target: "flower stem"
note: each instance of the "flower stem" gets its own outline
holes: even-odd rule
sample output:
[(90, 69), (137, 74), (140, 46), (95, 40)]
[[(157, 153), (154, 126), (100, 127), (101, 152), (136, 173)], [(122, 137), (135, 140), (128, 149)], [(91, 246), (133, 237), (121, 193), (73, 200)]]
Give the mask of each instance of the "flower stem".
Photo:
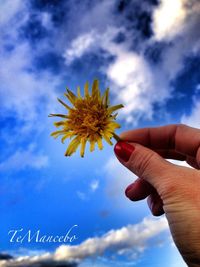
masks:
[(117, 134), (113, 133), (113, 136), (117, 142), (122, 140)]

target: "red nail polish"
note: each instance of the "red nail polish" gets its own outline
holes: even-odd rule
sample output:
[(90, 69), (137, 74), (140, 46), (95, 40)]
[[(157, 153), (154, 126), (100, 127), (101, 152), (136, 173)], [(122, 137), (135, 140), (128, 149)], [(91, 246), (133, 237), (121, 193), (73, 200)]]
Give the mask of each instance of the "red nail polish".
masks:
[(114, 151), (117, 156), (121, 159), (126, 162), (128, 161), (131, 155), (135, 148), (131, 145), (125, 142), (121, 141), (120, 141), (118, 142), (117, 142), (114, 148)]

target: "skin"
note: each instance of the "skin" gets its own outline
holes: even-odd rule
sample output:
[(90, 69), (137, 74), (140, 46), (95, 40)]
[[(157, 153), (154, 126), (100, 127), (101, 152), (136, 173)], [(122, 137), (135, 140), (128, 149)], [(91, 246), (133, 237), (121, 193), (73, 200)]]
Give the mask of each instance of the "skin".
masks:
[[(118, 157), (118, 160), (126, 167), (139, 177), (139, 178), (126, 189), (126, 195), (130, 200), (135, 201), (141, 200), (147, 198), (147, 202), (153, 215), (158, 216), (165, 214), (168, 221), (171, 233), (175, 243), (187, 265), (191, 267), (195, 267), (200, 266), (200, 170), (200, 130), (183, 125), (169, 125), (161, 127), (132, 130), (123, 133), (119, 136), (124, 140), (133, 146), (134, 150), (127, 162)], [(192, 168), (175, 165), (165, 159), (175, 159), (187, 162)]]

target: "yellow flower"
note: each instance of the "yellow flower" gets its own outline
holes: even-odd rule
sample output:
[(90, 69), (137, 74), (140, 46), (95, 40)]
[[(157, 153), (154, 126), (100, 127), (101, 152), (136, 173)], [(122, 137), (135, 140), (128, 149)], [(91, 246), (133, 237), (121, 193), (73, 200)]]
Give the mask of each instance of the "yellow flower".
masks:
[(100, 150), (103, 148), (102, 139), (105, 139), (112, 146), (111, 138), (113, 137), (117, 138), (117, 136), (114, 132), (116, 128), (120, 128), (119, 124), (115, 122), (117, 114), (111, 114), (115, 111), (123, 107), (122, 105), (109, 106), (109, 89), (107, 89), (102, 96), (99, 89), (99, 85), (98, 80), (94, 80), (91, 95), (89, 92), (89, 85), (87, 82), (84, 87), (84, 97), (82, 97), (80, 91), (80, 87), (78, 87), (77, 92), (77, 96), (72, 92), (68, 89), (66, 93), (64, 94), (74, 107), (69, 106), (59, 99), (57, 100), (68, 110), (68, 114), (50, 114), (49, 117), (55, 116), (63, 118), (63, 120), (53, 124), (57, 127), (62, 127), (62, 129), (52, 133), (51, 136), (56, 137), (63, 135), (61, 140), (64, 144), (65, 139), (75, 137), (70, 143), (66, 151), (65, 156), (71, 156), (77, 149), (79, 145), (81, 145), (80, 154), (83, 158), (86, 144), (88, 140), (90, 143), (90, 151), (92, 152), (95, 147), (96, 142)]

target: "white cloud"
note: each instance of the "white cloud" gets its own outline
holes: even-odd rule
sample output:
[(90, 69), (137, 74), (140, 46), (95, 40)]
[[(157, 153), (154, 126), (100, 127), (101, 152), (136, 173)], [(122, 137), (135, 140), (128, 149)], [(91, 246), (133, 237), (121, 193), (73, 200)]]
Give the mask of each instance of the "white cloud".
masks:
[(167, 76), (169, 81), (175, 78), (179, 72), (183, 69), (184, 65), (184, 59), (188, 56), (194, 56), (198, 54), (200, 50), (200, 33), (198, 29), (198, 26), (200, 22), (200, 18), (199, 14), (200, 10), (200, 2), (197, 0), (192, 0), (188, 1), (184, 0), (162, 0), (160, 6), (154, 10), (153, 23), (154, 37), (153, 35), (152, 41), (157, 40), (170, 42), (168, 46), (165, 50), (162, 57), (162, 65), (160, 66), (162, 70)]
[(184, 19), (185, 21), (187, 11), (186, 10), (185, 6), (184, 6), (186, 1), (184, 0), (161, 0), (159, 6), (155, 10), (153, 16), (153, 24), (154, 34), (155, 39), (160, 40), (165, 39), (169, 39), (174, 36), (182, 30)]
[[(150, 66), (142, 54), (138, 54), (129, 50), (129, 41), (125, 44), (116, 44), (113, 40), (119, 32), (127, 32), (124, 28), (107, 27), (103, 34), (93, 30), (89, 33), (83, 34), (72, 41), (70, 47), (66, 50), (64, 55), (67, 62), (70, 63), (77, 58), (81, 57), (85, 53), (89, 51), (97, 51), (101, 48), (115, 58), (112, 62), (105, 67), (101, 68), (102, 72), (106, 74), (108, 79), (110, 82), (112, 89), (111, 91), (115, 97), (115, 102), (124, 103), (125, 108), (120, 111), (120, 116), (126, 120), (127, 122), (136, 123), (141, 116), (145, 116), (146, 118), (151, 119), (153, 115), (153, 105), (156, 103), (161, 103), (170, 97), (171, 89), (167, 82), (165, 75), (159, 68), (154, 68)], [(157, 93), (159, 89), (159, 98)], [(82, 43), (81, 40), (85, 40)]]
[(84, 191), (84, 192), (80, 190), (77, 190), (76, 193), (77, 197), (81, 200), (84, 201), (88, 201), (91, 197), (94, 192), (96, 192), (96, 191), (99, 187), (99, 181), (96, 179), (95, 179), (91, 181), (88, 186), (89, 188)]
[(88, 200), (87, 195), (83, 192), (78, 190), (77, 192), (76, 190), (76, 194), (80, 200), (81, 199), (83, 201)]
[(168, 228), (167, 220), (164, 217), (157, 220), (154, 219), (144, 218), (142, 222), (138, 224), (134, 225), (129, 225), (116, 230), (112, 230), (100, 237), (89, 238), (79, 245), (75, 246), (67, 246), (63, 245), (58, 248), (55, 253), (55, 259), (61, 260), (68, 259), (82, 259), (93, 256), (101, 255), (107, 251), (114, 249), (115, 253), (122, 253), (123, 249), (125, 253), (130, 250), (133, 252), (143, 252), (146, 247), (149, 240), (153, 237), (155, 237)]
[[(52, 112), (56, 103), (56, 94), (55, 92), (60, 83), (60, 77), (53, 75), (47, 71), (39, 72), (35, 72), (32, 67), (35, 54), (40, 55), (41, 51), (37, 51), (31, 47), (29, 41), (19, 37), (19, 33), (22, 33), (22, 28), (27, 22), (30, 15), (29, 6), (20, 0), (13, 0), (12, 3), (8, 1), (1, 4), (0, 13), (0, 26), (2, 43), (0, 49), (0, 60), (3, 67), (0, 70), (0, 82), (1, 80), (0, 93), (1, 111), (5, 118), (10, 115), (14, 117), (17, 122), (21, 122), (20, 127), (16, 128), (15, 134), (25, 134), (30, 133), (32, 129), (39, 131), (44, 127), (47, 116), (50, 111)], [(41, 17), (42, 24), (45, 26), (50, 19), (46, 13), (43, 13)]]
[(79, 35), (71, 41), (71, 43), (67, 48), (64, 53), (63, 56), (67, 65), (71, 63), (78, 58), (82, 57), (85, 53), (93, 51), (97, 51), (100, 48), (104, 48), (105, 50), (113, 53), (112, 49), (109, 48), (110, 43), (112, 39), (116, 36), (117, 32), (118, 34), (122, 28), (117, 28), (109, 26), (108, 25), (104, 31), (105, 32), (100, 32), (96, 29), (93, 29), (85, 33), (85, 32)]
[(142, 254), (149, 245), (148, 243), (153, 237), (156, 244), (156, 237), (161, 238), (161, 234), (168, 229), (168, 224), (166, 219), (163, 217), (158, 219), (148, 218), (144, 218), (139, 224), (128, 225), (118, 229), (111, 230), (99, 237), (95, 237), (89, 238), (84, 241), (78, 245), (62, 245), (56, 249), (55, 253), (46, 253), (36, 256), (21, 256), (15, 259), (7, 261), (1, 261), (1, 267), (24, 266), (37, 266), (38, 263), (42, 263), (49, 262), (49, 266), (54, 266), (53, 263), (62, 262), (79, 262), (83, 260), (88, 258), (95, 257), (103, 255), (108, 251), (114, 255), (118, 254), (123, 255), (129, 257), (133, 257), (137, 258), (141, 254)]
[(0, 20), (0, 25), (1, 25), (5, 26), (14, 16), (17, 13), (21, 10), (24, 6), (23, 2), (20, 0), (13, 0), (12, 2), (10, 1), (1, 1), (1, 5), (0, 12), (1, 13)]
[(96, 40), (96, 37), (94, 32), (92, 31), (90, 32), (79, 36), (74, 40), (73, 40), (69, 48), (68, 47), (63, 55), (63, 56), (65, 59), (66, 64), (70, 64), (72, 62), (77, 58), (79, 58), (85, 53), (90, 50), (93, 44), (95, 44)]
[[(159, 6), (154, 10), (153, 17), (153, 22), (152, 24), (154, 32), (154, 38), (157, 40), (170, 40), (176, 37), (186, 33), (188, 29), (194, 22), (199, 16), (200, 4), (198, 0), (161, 0)], [(198, 30), (193, 27), (193, 31)], [(185, 37), (187, 38), (187, 34)]]
[[(150, 67), (148, 63), (142, 55), (139, 55), (133, 52), (128, 52), (124, 47), (120, 47), (115, 55), (117, 59), (108, 67), (107, 74), (108, 78), (113, 82), (113, 90), (116, 96), (117, 101), (124, 104), (125, 108), (120, 111), (121, 116), (128, 122), (130, 122), (133, 124), (137, 124), (137, 121), (141, 116), (151, 119), (153, 115), (153, 105), (156, 103), (161, 103), (170, 97), (171, 90), (167, 83), (165, 78), (162, 72), (155, 68)], [(158, 90), (159, 92), (159, 98), (158, 95)]]
[(188, 125), (192, 127), (199, 128), (200, 128), (200, 119), (199, 121), (200, 113), (200, 101), (196, 101), (198, 100), (194, 101), (193, 109), (192, 110), (190, 115), (183, 115), (181, 119), (181, 123), (187, 124)]
[(56, 102), (51, 99), (56, 99), (54, 91), (59, 82), (58, 83), (58, 78), (53, 78), (49, 73), (45, 72), (40, 75), (36, 75), (36, 74), (28, 70), (32, 63), (31, 64), (32, 59), (29, 45), (25, 43), (16, 46), (12, 52), (6, 53), (1, 53), (0, 58), (1, 62), (4, 67), (0, 69), (1, 83), (1, 92), (0, 90), (2, 104), (1, 108), (6, 110), (10, 112), (14, 112), (19, 119), (23, 121), (27, 121), (31, 120), (33, 125), (33, 120), (35, 120), (39, 114), (39, 107), (41, 98), (43, 98), (47, 101), (45, 106), (43, 104), (43, 110), (47, 112), (48, 106), (51, 102)]
[[(84, 53), (94, 51), (98, 52), (98, 49), (101, 48), (109, 54), (113, 56), (114, 60), (106, 66), (102, 66), (101, 70), (105, 73), (110, 83), (111, 91), (115, 97), (115, 102), (124, 104), (125, 108), (120, 111), (119, 116), (132, 124), (137, 124), (139, 117), (150, 119), (154, 116), (154, 104), (162, 104), (168, 100), (172, 95), (173, 90), (171, 82), (184, 67), (184, 60), (186, 56), (193, 55), (199, 51), (200, 47), (199, 41), (200, 35), (198, 29), (199, 19), (200, 3), (195, 0), (187, 2), (184, 0), (161, 0), (160, 5), (153, 10), (153, 20), (152, 24), (154, 32), (153, 36), (148, 42), (143, 44), (143, 48), (148, 44), (154, 45), (154, 41), (170, 41), (169, 45), (165, 47), (161, 57), (161, 62), (157, 65), (151, 65), (141, 51), (140, 53), (131, 51), (130, 47), (131, 43), (131, 39), (129, 34), (124, 26), (119, 27), (111, 26), (105, 27), (104, 31), (96, 26), (90, 28), (77, 37), (73, 39), (71, 43), (65, 51), (65, 60), (70, 63), (77, 58), (81, 57)], [(126, 39), (126, 43), (116, 43), (113, 41), (119, 32), (124, 33)], [(87, 16), (83, 17), (86, 21)]]
[[(174, 1), (170, 0), (162, 0), (161, 5), (156, 8), (154, 12), (154, 35), (150, 41), (153, 45), (154, 40), (160, 39), (169, 40), (169, 36), (172, 42), (164, 51), (159, 64), (155, 66), (150, 65), (142, 53), (137, 53), (131, 52), (128, 46), (128, 41), (126, 45), (116, 44), (112, 40), (105, 37), (110, 36), (105, 34), (104, 43), (107, 45), (103, 45), (104, 49), (115, 56), (115, 60), (111, 63), (105, 71), (108, 77), (113, 83), (112, 91), (115, 91), (116, 101), (124, 104), (125, 108), (120, 111), (120, 115), (128, 122), (137, 124), (137, 120), (141, 117), (151, 119), (154, 114), (154, 103), (162, 104), (172, 96), (173, 90), (171, 82), (184, 67), (184, 59), (188, 56), (193, 56), (200, 52), (200, 35), (198, 30), (198, 26), (200, 22), (199, 11), (200, 13), (200, 2), (195, 0), (191, 1), (178, 0)], [(156, 25), (160, 27), (157, 30)]]
[(91, 181), (90, 186), (91, 191), (94, 192), (99, 188), (99, 181), (95, 179), (96, 180)]
[[(110, 12), (114, 9), (112, 1), (105, 1), (101, 4), (95, 5), (90, 11), (89, 16), (83, 12), (82, 19), (80, 25), (80, 34), (70, 41), (67, 39), (67, 48), (62, 53), (67, 65), (68, 65), (88, 52), (97, 51), (101, 47), (116, 59), (106, 67), (102, 66), (102, 70), (106, 75), (112, 87), (116, 102), (122, 102), (126, 107), (120, 111), (120, 116), (128, 122), (137, 124), (138, 119), (141, 117), (151, 119), (154, 114), (154, 104), (157, 103), (161, 104), (171, 96), (172, 89), (170, 85), (170, 80), (174, 78), (183, 66), (183, 59), (188, 54), (199, 50), (198, 15), (200, 6), (198, 1), (190, 1), (185, 4), (185, 0), (162, 0), (159, 6), (155, 9), (153, 19), (154, 36), (150, 42), (157, 40), (168, 40), (170, 35), (172, 42), (163, 55), (162, 62), (157, 67), (150, 65), (142, 53), (135, 52), (131, 51), (130, 46), (131, 40), (130, 35), (124, 26), (118, 27), (114, 26), (116, 17)], [(16, 22), (14, 28), (12, 23), (7, 29), (9, 33), (11, 40), (16, 46), (14, 51), (5, 55), (0, 55), (0, 60), (5, 67), (1, 69), (2, 85), (1, 91), (2, 108), (16, 112), (20, 119), (37, 121), (38, 111), (39, 99), (44, 98), (45, 100), (44, 109), (48, 109), (48, 105), (55, 103), (55, 89), (59, 84), (59, 77), (53, 76), (47, 72), (40, 75), (36, 75), (27, 69), (32, 65), (33, 56), (30, 47), (26, 42), (16, 45), (16, 41), (10, 33), (15, 31), (15, 35), (21, 22)], [(26, 5), (20, 9), (19, 0), (15, 0), (11, 11), (8, 4), (4, 4), (4, 10), (10, 10), (8, 23), (17, 12), (21, 11), (23, 20), (27, 19)], [(123, 32), (127, 38), (126, 43), (120, 44), (116, 44), (113, 40), (119, 32)], [(42, 25), (48, 28), (52, 19), (48, 13), (43, 12), (41, 17)], [(64, 33), (60, 32), (56, 37), (57, 39), (60, 33), (59, 51), (64, 50), (65, 41), (67, 35), (62, 27)], [(91, 25), (91, 18), (94, 18), (94, 24)], [(14, 29), (10, 32), (9, 28)], [(65, 39), (63, 36), (65, 32)]]
[(48, 156), (45, 155), (39, 152), (36, 153), (35, 151), (35, 147), (34, 145), (30, 145), (27, 149), (19, 150), (18, 150), (12, 155), (2, 162), (0, 164), (0, 171), (17, 171), (22, 170), (27, 168), (40, 169), (47, 166), (48, 164)]
[(198, 84), (195, 89), (196, 89), (197, 94), (200, 90), (200, 84)]

